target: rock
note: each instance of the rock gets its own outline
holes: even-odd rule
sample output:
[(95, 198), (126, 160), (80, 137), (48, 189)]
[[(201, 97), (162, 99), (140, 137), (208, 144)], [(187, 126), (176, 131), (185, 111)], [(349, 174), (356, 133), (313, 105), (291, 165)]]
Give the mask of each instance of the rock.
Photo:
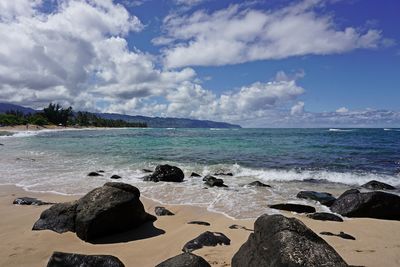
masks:
[(229, 172), (228, 173), (220, 172), (216, 172), (218, 173), (214, 173), (214, 175), (221, 176), (233, 176), (233, 173)]
[(151, 173), (154, 171), (147, 169), (142, 169), (143, 172), (147, 173)]
[(294, 218), (288, 218), (282, 215), (268, 215), (266, 214), (259, 217), (254, 224), (254, 233), (251, 233), (248, 239), (240, 248), (237, 253), (233, 256), (231, 266), (234, 267), (250, 267), (267, 266), (282, 267), (286, 266), (297, 267), (303, 266), (312, 267), (323, 266), (327, 267), (348, 266), (336, 251), (326, 242), (300, 221)]
[(155, 214), (158, 216), (171, 216), (175, 214), (173, 213), (164, 207), (157, 206), (156, 208), (155, 206)]
[(254, 231), (251, 229), (247, 228), (247, 227), (235, 224), (234, 224), (230, 226), (229, 225), (229, 229), (241, 229), (249, 231)]
[(297, 198), (308, 199), (317, 201), (323, 205), (328, 206), (328, 207), (331, 206), (336, 199), (337, 198), (333, 197), (330, 193), (325, 192), (305, 191), (301, 191), (297, 194)]
[(156, 267), (211, 267), (209, 263), (201, 257), (191, 253), (183, 253), (181, 254), (176, 256), (168, 259), (160, 264), (156, 265)]
[(192, 172), (190, 176), (191, 177), (200, 177), (202, 176), (194, 172)]
[(204, 246), (215, 246), (219, 244), (230, 245), (230, 239), (223, 234), (224, 233), (206, 231), (194, 239), (186, 243), (183, 248), (182, 251), (187, 252), (191, 252), (198, 249), (202, 248)]
[(33, 225), (33, 230), (52, 230), (61, 233), (68, 231), (76, 232), (77, 236), (85, 241), (89, 241), (112, 234), (130, 230), (148, 221), (153, 221), (157, 219), (153, 216), (146, 213), (142, 204), (139, 199), (140, 193), (136, 187), (122, 183), (111, 182), (91, 191), (80, 199), (74, 202), (56, 204), (41, 213), (39, 220)]
[(158, 165), (153, 173), (153, 174), (144, 177), (144, 180), (147, 181), (160, 182), (158, 181), (171, 182), (182, 182), (184, 178), (184, 174), (182, 170), (178, 167), (172, 166), (165, 164), (167, 165)]
[(315, 208), (307, 205), (297, 204), (287, 203), (284, 203), (280, 204), (268, 205), (269, 207), (274, 209), (290, 211), (300, 213), (313, 213), (316, 211)]
[(210, 226), (210, 223), (202, 221), (191, 221), (187, 223), (190, 224), (195, 224), (207, 226)]
[(315, 220), (330, 221), (344, 222), (342, 221), (344, 220), (340, 217), (334, 214), (325, 212), (315, 212), (317, 213), (308, 214), (307, 217), (308, 217)]
[(93, 177), (98, 176), (102, 176), (100, 173), (96, 172), (90, 172), (90, 174), (89, 172), (87, 176)]
[(123, 178), (121, 176), (117, 175), (113, 175), (109, 178), (114, 179), (118, 179)]
[(96, 172), (100, 173), (104, 173), (106, 171), (102, 170), (99, 170)]
[(13, 202), (13, 204), (20, 205), (34, 205), (38, 206), (43, 205), (48, 205), (53, 204), (55, 203), (45, 202), (44, 202), (38, 199), (29, 197), (18, 197), (20, 198), (16, 198)]
[(346, 233), (342, 232), (338, 233), (340, 234), (336, 234), (329, 232), (322, 232), (319, 234), (324, 235), (331, 236), (335, 236), (343, 238), (343, 239), (356, 240), (356, 238)]
[(223, 180), (210, 175), (208, 175), (203, 178), (203, 181), (205, 181), (205, 184), (211, 187), (217, 186), (215, 187), (227, 187), (224, 183), (224, 181)]
[(51, 230), (60, 233), (69, 232), (67, 231), (75, 232), (75, 222), (77, 202), (75, 200), (74, 202), (60, 203), (54, 205), (49, 208), (41, 213), (39, 220), (36, 221), (32, 229), (33, 230)]
[(388, 184), (374, 180), (372, 180), (367, 183), (362, 185), (361, 186), (361, 187), (372, 190), (392, 190), (396, 189), (396, 188)]
[(85, 267), (124, 267), (124, 264), (116, 257), (109, 255), (89, 255), (77, 254), (58, 252), (53, 252), (53, 253), (48, 262), (47, 267), (74, 267), (78, 266)]
[(345, 192), (336, 200), (330, 208), (332, 211), (346, 217), (361, 217), (381, 219), (394, 220), (400, 220), (400, 196), (380, 191), (369, 192), (365, 193), (361, 193), (360, 191), (352, 189)]
[(4, 146), (4, 144), (0, 143), (0, 146)]
[(249, 182), (248, 186), (261, 187), (270, 187), (272, 186), (263, 183), (259, 181), (254, 181), (250, 183)]

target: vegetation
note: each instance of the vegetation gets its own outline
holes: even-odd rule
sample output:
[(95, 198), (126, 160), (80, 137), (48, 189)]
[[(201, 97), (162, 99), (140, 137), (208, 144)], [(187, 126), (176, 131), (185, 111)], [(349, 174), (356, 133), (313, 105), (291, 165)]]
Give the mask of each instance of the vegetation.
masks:
[(41, 126), (46, 125), (72, 126), (95, 127), (147, 127), (146, 123), (138, 122), (129, 122), (122, 120), (116, 120), (100, 118), (100, 117), (92, 113), (79, 111), (74, 113), (72, 107), (64, 108), (60, 105), (51, 103), (41, 112), (25, 114), (19, 111), (12, 110), (0, 115), (0, 126), (3, 125), (11, 126), (16, 125), (23, 125), (32, 124)]

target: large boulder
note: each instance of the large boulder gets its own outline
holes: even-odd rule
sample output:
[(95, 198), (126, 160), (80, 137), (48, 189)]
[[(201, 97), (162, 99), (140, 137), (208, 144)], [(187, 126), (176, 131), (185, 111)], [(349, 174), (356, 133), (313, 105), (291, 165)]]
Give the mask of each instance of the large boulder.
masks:
[(226, 245), (230, 245), (230, 239), (222, 233), (218, 232), (214, 232), (206, 231), (194, 239), (190, 241), (185, 244), (182, 250), (184, 252), (191, 252), (198, 249), (202, 248), (204, 246), (211, 246), (222, 245), (222, 244)]
[(371, 180), (365, 184), (361, 185), (361, 187), (372, 190), (392, 190), (396, 189), (396, 188), (388, 184), (374, 180)]
[(50, 258), (48, 262), (47, 267), (78, 267), (76, 266), (85, 267), (124, 267), (124, 264), (117, 258), (113, 256), (109, 255), (89, 255), (77, 254), (58, 252), (54, 252)]
[(316, 211), (315, 208), (307, 205), (298, 204), (288, 203), (282, 203), (280, 204), (268, 205), (270, 208), (275, 209), (289, 211), (300, 213), (312, 213)]
[(363, 193), (357, 190), (352, 189), (343, 193), (333, 204), (330, 208), (333, 212), (349, 217), (364, 217), (380, 219), (395, 220), (400, 220), (400, 196), (384, 192), (378, 191)]
[(331, 194), (326, 192), (306, 191), (301, 191), (297, 194), (297, 198), (307, 199), (317, 201), (326, 206), (331, 206), (336, 199), (336, 198), (331, 195)]
[(348, 266), (338, 253), (332, 247), (300, 221), (294, 218), (288, 218), (281, 215), (268, 215), (266, 214), (259, 217), (254, 224), (254, 233), (251, 233), (248, 239), (233, 257), (231, 267), (252, 267), (267, 266), (282, 267), (286, 266), (295, 267), (305, 266), (310, 267), (317, 267), (323, 266), (327, 267)]
[(130, 230), (148, 221), (153, 221), (157, 219), (153, 216), (146, 213), (143, 205), (139, 199), (140, 193), (136, 187), (122, 183), (110, 182), (101, 187), (95, 189), (90, 192), (77, 201), (68, 203), (61, 203), (54, 205), (50, 208), (42, 213), (39, 220), (34, 225), (33, 230), (41, 230), (48, 229), (60, 233), (68, 231), (76, 232), (77, 236), (83, 240), (89, 241), (112, 234)]
[(160, 182), (158, 181), (171, 182), (182, 182), (184, 178), (184, 174), (182, 170), (179, 168), (175, 166), (171, 166), (167, 164), (165, 165), (158, 165), (155, 170), (152, 174), (144, 177), (144, 180), (147, 181)]
[(157, 265), (155, 266), (158, 267), (210, 267), (210, 264), (205, 260), (201, 257), (191, 253), (182, 253), (182, 254), (172, 257)]

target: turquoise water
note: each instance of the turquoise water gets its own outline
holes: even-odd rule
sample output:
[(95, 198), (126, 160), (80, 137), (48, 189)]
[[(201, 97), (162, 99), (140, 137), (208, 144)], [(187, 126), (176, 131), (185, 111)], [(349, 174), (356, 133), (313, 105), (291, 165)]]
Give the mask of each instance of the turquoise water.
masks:
[[(123, 177), (122, 181), (137, 185), (144, 195), (165, 203), (198, 205), (236, 217), (243, 218), (254, 217), (265, 212), (267, 205), (281, 201), (299, 201), (294, 197), (299, 190), (323, 190), (338, 194), (349, 187), (359, 185), (373, 179), (390, 183), (396, 185), (400, 185), (400, 131), (396, 129), (108, 129), (104, 130), (79, 130), (18, 133), (10, 137), (0, 137), (1, 149), (0, 167), (3, 171), (0, 175), (0, 184), (16, 184), (28, 190), (41, 191), (49, 191), (68, 194), (82, 194), (107, 181), (112, 174), (118, 174)], [(156, 165), (165, 163), (173, 164), (183, 169), (186, 176), (185, 182), (181, 184), (155, 183), (143, 182), (140, 178), (144, 176), (143, 168), (154, 169)], [(217, 172), (232, 172), (234, 177), (222, 177), (230, 188), (205, 190), (201, 179), (188, 177), (192, 171), (205, 175)], [(259, 180), (272, 185), (273, 189), (259, 189), (249, 188), (242, 185), (255, 180)], [(104, 177), (86, 177), (88, 171), (105, 170)]]

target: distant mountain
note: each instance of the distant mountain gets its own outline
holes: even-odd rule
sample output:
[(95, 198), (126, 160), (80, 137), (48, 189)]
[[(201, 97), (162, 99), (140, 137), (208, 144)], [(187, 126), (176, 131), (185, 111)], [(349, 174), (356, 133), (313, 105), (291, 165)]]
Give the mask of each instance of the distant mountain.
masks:
[(25, 115), (30, 113), (34, 114), (33, 113), (39, 112), (38, 110), (34, 110), (34, 109), (21, 106), (8, 103), (0, 103), (0, 113), (5, 113), (8, 111), (12, 111), (10, 110), (22, 112)]
[[(129, 122), (142, 122), (146, 123), (148, 127), (157, 128), (241, 128), (240, 125), (231, 124), (223, 122), (218, 122), (206, 120), (199, 120), (183, 118), (167, 118), (159, 117), (133, 116), (120, 114), (110, 113), (96, 113), (96, 115), (100, 117), (105, 119), (122, 120)], [(11, 110), (19, 111), (25, 114), (40, 112), (40, 110), (36, 110), (29, 108), (17, 105), (6, 103), (0, 103), (0, 113), (4, 113)]]
[(119, 119), (130, 122), (142, 122), (147, 123), (148, 127), (157, 128), (241, 128), (240, 125), (231, 124), (223, 122), (218, 122), (206, 120), (199, 120), (183, 118), (158, 117), (149, 117), (136, 115), (136, 116), (118, 114), (110, 113), (97, 113), (96, 115), (103, 118), (108, 119)]

